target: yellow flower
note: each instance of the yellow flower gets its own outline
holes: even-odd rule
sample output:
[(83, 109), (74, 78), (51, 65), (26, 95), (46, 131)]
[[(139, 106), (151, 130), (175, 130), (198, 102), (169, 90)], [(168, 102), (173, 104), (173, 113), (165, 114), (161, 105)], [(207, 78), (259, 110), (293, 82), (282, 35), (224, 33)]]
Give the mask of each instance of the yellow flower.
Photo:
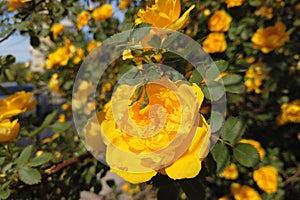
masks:
[(140, 9), (137, 14), (137, 19), (136, 17), (135, 24), (137, 25), (141, 23), (148, 23), (152, 25), (153, 27), (166, 28), (174, 30), (177, 30), (182, 28), (185, 26), (189, 19), (189, 14), (191, 10), (196, 6), (192, 5), (180, 18), (181, 7), (180, 2), (180, 0), (155, 0), (155, 3), (149, 6), (148, 5), (144, 11), (144, 9)]
[(9, 142), (15, 139), (19, 132), (20, 125), (19, 124), (17, 119), (11, 122), (9, 119), (5, 119), (2, 121), (0, 121), (0, 142)]
[(91, 94), (92, 94), (94, 88), (92, 82), (91, 82), (84, 80), (82, 80), (77, 90), (73, 95), (73, 100), (72, 98), (73, 104), (73, 108), (77, 110), (79, 109), (83, 109), (87, 111), (85, 112), (91, 112), (94, 107), (94, 104), (91, 104), (91, 102), (87, 102), (87, 97)]
[(47, 69), (51, 69), (55, 66), (59, 65), (61, 66), (65, 66), (67, 65), (69, 60), (72, 55), (69, 48), (69, 45), (65, 45), (65, 46), (59, 48), (55, 51), (49, 54), (47, 59), (46, 62), (46, 67)]
[(226, 179), (232, 180), (237, 179), (237, 178), (239, 174), (238, 170), (236, 165), (232, 163), (232, 164), (229, 165), (222, 173), (221, 175), (220, 173), (220, 176)]
[(295, 100), (295, 101), (288, 103), (286, 103), (282, 104), (281, 109), (281, 113), (277, 118), (277, 122), (279, 125), (283, 125), (289, 122), (298, 123), (300, 123), (300, 100)]
[(103, 5), (97, 8), (92, 12), (92, 16), (95, 20), (100, 21), (104, 20), (111, 17), (113, 15), (113, 11), (112, 6), (111, 4), (106, 4), (104, 5)]
[(263, 81), (268, 79), (269, 78), (268, 73), (267, 71), (263, 71), (263, 63), (261, 62), (257, 62), (259, 63), (252, 64), (249, 68), (245, 75), (245, 83), (244, 83), (247, 88), (248, 93), (249, 92), (253, 91), (258, 94), (261, 93), (261, 87), (263, 83)]
[(124, 10), (126, 8), (131, 4), (133, 0), (121, 0), (118, 6), (120, 10)]
[(71, 105), (68, 103), (64, 103), (63, 105), (62, 103), (61, 109), (65, 111), (70, 109)]
[(289, 34), (286, 30), (286, 25), (279, 21), (275, 23), (275, 26), (271, 26), (264, 29), (260, 27), (252, 37), (251, 40), (253, 42), (254, 46), (255, 49), (259, 49), (264, 53), (268, 53), (284, 45), (285, 42), (289, 40)]
[(262, 6), (264, 7), (262, 7), (255, 11), (255, 15), (258, 16), (262, 16), (268, 19), (271, 19), (273, 16), (273, 8), (269, 8)]
[(73, 64), (77, 64), (80, 63), (83, 59), (85, 55), (84, 54), (84, 50), (80, 48), (79, 48), (77, 49), (76, 50), (76, 55), (73, 61), (75, 63)]
[(224, 33), (210, 33), (204, 41), (203, 44), (203, 49), (208, 53), (220, 53), (225, 51), (227, 47), (227, 45)]
[(243, 4), (244, 0), (223, 0), (227, 5), (228, 8), (240, 6)]
[[(206, 157), (210, 144), (210, 129), (203, 116), (199, 114), (199, 108), (202, 103), (204, 96), (200, 88), (194, 84), (191, 86), (181, 81), (173, 82), (166, 78), (162, 78), (154, 82), (150, 82), (143, 86), (140, 99), (133, 103), (133, 98), (137, 97), (138, 86), (126, 85), (120, 85), (116, 90), (110, 102), (106, 104), (101, 114), (106, 116), (99, 120), (101, 124), (101, 131), (105, 145), (107, 146), (106, 155), (106, 161), (110, 166), (112, 171), (132, 183), (138, 183), (148, 181), (159, 172), (167, 175), (173, 179), (193, 178), (198, 174), (201, 169), (202, 160)], [(148, 104), (143, 106), (144, 99), (147, 93)], [(87, 126), (91, 126), (89, 122)], [(90, 135), (92, 131), (88, 131)]]
[(101, 45), (101, 42), (97, 42), (96, 40), (92, 40), (88, 45), (87, 47), (87, 51), (90, 53), (93, 49)]
[(57, 120), (57, 122), (65, 122), (66, 121), (66, 117), (65, 114), (60, 114)]
[(33, 0), (8, 0), (6, 1), (10, 3), (8, 6), (8, 11), (12, 12), (19, 8), (23, 7), (26, 3), (31, 1)]
[(60, 89), (60, 83), (58, 79), (58, 75), (59, 74), (55, 73), (53, 74), (52, 74), (51, 78), (48, 84), (48, 88), (53, 91), (57, 93), (57, 94), (61, 94), (62, 92)]
[(258, 192), (252, 188), (246, 185), (241, 185), (237, 183), (233, 183), (231, 186), (231, 191), (233, 195), (235, 200), (261, 200), (261, 198)]
[(206, 17), (210, 15), (211, 13), (212, 12), (208, 9), (205, 9), (203, 12), (204, 16), (206, 16)]
[(223, 197), (218, 198), (218, 200), (229, 200), (231, 199), (227, 196), (223, 196)]
[(277, 185), (278, 173), (276, 169), (272, 166), (264, 166), (253, 172), (253, 178), (256, 183), (260, 189), (269, 194), (274, 193), (277, 191)]
[(232, 18), (223, 10), (218, 10), (220, 11), (216, 11), (210, 19), (208, 25), (209, 30), (212, 31), (220, 32), (224, 32), (228, 31), (228, 30), (230, 26), (230, 22), (231, 24)]
[(56, 39), (59, 34), (63, 32), (65, 27), (64, 26), (63, 24), (55, 23), (51, 28), (50, 30), (53, 34), (53, 38)]
[(81, 30), (83, 26), (87, 25), (90, 18), (90, 13), (87, 11), (83, 11), (77, 15), (77, 26), (78, 30)]
[(243, 139), (239, 141), (242, 143), (246, 143), (251, 144), (258, 152), (260, 157), (260, 161), (261, 159), (262, 161), (265, 155), (265, 151), (264, 150), (261, 146), (261, 144), (257, 141), (250, 139)]
[(28, 111), (33, 109), (37, 102), (36, 100), (32, 100), (33, 96), (33, 93), (29, 92), (21, 91), (2, 99), (0, 99), (0, 111), (1, 109), (0, 116), (0, 121), (17, 115)]

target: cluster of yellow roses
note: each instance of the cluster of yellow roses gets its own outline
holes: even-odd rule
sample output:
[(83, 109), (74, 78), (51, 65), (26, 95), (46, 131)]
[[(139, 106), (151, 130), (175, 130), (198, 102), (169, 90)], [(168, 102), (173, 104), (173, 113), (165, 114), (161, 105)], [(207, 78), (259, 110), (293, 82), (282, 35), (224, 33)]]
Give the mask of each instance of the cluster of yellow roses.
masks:
[[(278, 173), (276, 168), (272, 166), (268, 165), (259, 168), (253, 172), (253, 179), (259, 188), (263, 191), (269, 194), (275, 193), (277, 191), (278, 181)], [(231, 187), (231, 191), (233, 195), (236, 200), (243, 199), (256, 199), (260, 200), (261, 198), (259, 194), (259, 193), (249, 186), (245, 185), (241, 185), (237, 183), (232, 183)], [(230, 180), (234, 180), (238, 178), (239, 174), (237, 166), (233, 163), (232, 163), (224, 170), (220, 176), (226, 179)], [(265, 151), (264, 150), (259, 142), (251, 139), (243, 139), (239, 142), (251, 144), (254, 148), (255, 147), (259, 154), (260, 155), (260, 159), (263, 160), (265, 155)], [(227, 197), (223, 197), (218, 200), (223, 199), (228, 199)]]
[(82, 61), (85, 55), (84, 54), (84, 50), (80, 48), (78, 48), (74, 45), (73, 45), (69, 39), (65, 38), (65, 45), (56, 49), (55, 51), (49, 54), (47, 59), (46, 62), (46, 69), (51, 69), (56, 66), (66, 66), (71, 58), (73, 58), (73, 63), (76, 64), (77, 64)]
[(225, 51), (227, 47), (227, 45), (225, 37), (224, 32), (228, 31), (231, 23), (232, 19), (228, 13), (227, 13), (223, 10), (218, 10), (220, 11), (216, 11), (210, 19), (209, 21), (208, 28), (213, 33), (210, 33), (204, 41), (203, 43), (203, 47), (206, 52), (211, 53), (220, 53)]
[(279, 125), (283, 125), (290, 122), (299, 123), (300, 123), (300, 99), (293, 101), (289, 103), (286, 103), (282, 104), (281, 109), (281, 113), (277, 118), (277, 122)]
[(109, 18), (113, 15), (113, 11), (112, 6), (111, 4), (104, 4), (99, 7), (95, 8), (91, 13), (88, 11), (83, 11), (77, 15), (77, 26), (78, 30), (81, 30), (83, 26), (87, 25), (90, 19), (92, 18), (97, 21), (101, 21)]
[(262, 62), (258, 62), (251, 65), (250, 66), (245, 75), (245, 81), (244, 85), (246, 86), (248, 92), (254, 91), (257, 95), (258, 94), (262, 92), (262, 88), (261, 87), (263, 83), (263, 81), (269, 80), (268, 71), (264, 70), (263, 67), (264, 64)]
[(18, 121), (15, 117), (20, 114), (28, 111), (33, 109), (37, 102), (36, 100), (33, 100), (33, 93), (21, 91), (7, 97), (3, 99), (0, 99), (0, 111), (1, 109), (0, 118), (0, 142), (9, 142), (13, 140), (18, 135), (20, 126)]

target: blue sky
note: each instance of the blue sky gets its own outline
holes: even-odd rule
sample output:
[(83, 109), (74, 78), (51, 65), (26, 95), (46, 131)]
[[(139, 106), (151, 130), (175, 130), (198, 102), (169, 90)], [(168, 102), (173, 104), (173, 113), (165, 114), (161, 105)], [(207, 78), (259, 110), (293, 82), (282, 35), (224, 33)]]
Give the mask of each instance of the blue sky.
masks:
[[(1, 43), (0, 44), (0, 55), (5, 55), (10, 54), (15, 56), (16, 58), (16, 62), (26, 62), (31, 61), (30, 46), (29, 36), (22, 36), (18, 33), (15, 33), (8, 39)], [(124, 13), (119, 10), (116, 4), (115, 3), (113, 10), (114, 8), (115, 14), (114, 12), (114, 17), (116, 17), (123, 21), (124, 17)]]
[(27, 62), (31, 60), (30, 47), (29, 37), (27, 36), (21, 36), (18, 34), (14, 34), (8, 39), (1, 43), (0, 44), (0, 55), (3, 55), (10, 54), (15, 56), (17, 62)]

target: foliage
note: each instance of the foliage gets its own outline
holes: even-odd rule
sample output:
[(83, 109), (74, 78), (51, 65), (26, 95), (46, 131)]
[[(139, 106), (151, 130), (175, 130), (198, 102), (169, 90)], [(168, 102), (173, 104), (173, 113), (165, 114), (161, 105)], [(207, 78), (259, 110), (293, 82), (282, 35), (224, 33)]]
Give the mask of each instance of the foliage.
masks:
[[(178, 1), (168, 1), (153, 10), (148, 9), (153, 5), (144, 1), (116, 1), (70, 0), (54, 1), (32, 0), (0, 1), (0, 44), (16, 32), (30, 37), (30, 43), (33, 48), (44, 53), (45, 59), (40, 71), (32, 71), (27, 63), (16, 63), (13, 55), (0, 55), (0, 82), (17, 82), (20, 88), (33, 83), (35, 98), (39, 101), (34, 110), (25, 108), (26, 103), (19, 101), (16, 104), (20, 112), (12, 114), (3, 105), (17, 91), (11, 91), (1, 83), (0, 88), (1, 99), (0, 104), (0, 136), (17, 130), (10, 125), (14, 122), (20, 125), (18, 133), (8, 140), (0, 143), (0, 199), (32, 198), (37, 199), (79, 199), (80, 191), (87, 190), (99, 193), (103, 187), (101, 180), (109, 169), (107, 165), (98, 161), (86, 149), (77, 133), (72, 120), (72, 110), (78, 109), (79, 115), (92, 116), (93, 110), (100, 111), (109, 100), (116, 83), (135, 85), (155, 81), (161, 77), (160, 68), (155, 63), (169, 66), (180, 73), (166, 70), (166, 74), (174, 80), (187, 79), (190, 83), (197, 84), (203, 92), (205, 98), (199, 111), (210, 124), (216, 116), (214, 132), (219, 132), (220, 136), (212, 134), (211, 141), (217, 142), (211, 149), (207, 157), (201, 162), (201, 170), (196, 177), (175, 180), (168, 177), (166, 171), (159, 171), (146, 183), (157, 188), (157, 199), (236, 199), (244, 193), (252, 194), (248, 199), (292, 199), (300, 195), (299, 169), (300, 115), (300, 54), (299, 50), (300, 26), (300, 4), (296, 1), (268, 0)], [(183, 58), (195, 49), (191, 46), (178, 54), (152, 49), (124, 49), (123, 56), (117, 59), (105, 70), (101, 79), (97, 86), (96, 104), (79, 104), (83, 94), (91, 98), (91, 82), (87, 81), (78, 86), (80, 93), (72, 93), (77, 72), (87, 56), (93, 54), (93, 50), (106, 40), (107, 43), (119, 40), (141, 41), (151, 33), (150, 28), (136, 33), (137, 28), (154, 26), (171, 28), (185, 34), (201, 44), (213, 59), (219, 72), (207, 69), (204, 74), (213, 79), (208, 79)], [(130, 104), (141, 103), (141, 110), (149, 104), (149, 99), (143, 90), (145, 86), (141, 86)], [(150, 44), (163, 46), (176, 43), (176, 33), (167, 40), (156, 37), (151, 38)], [(273, 188), (267, 190), (262, 179), (268, 176), (272, 177)], [(212, 101), (218, 106), (225, 102), (227, 110), (212, 110)], [(41, 112), (43, 95), (47, 95), (48, 106), (45, 112)], [(139, 185), (146, 190), (129, 193), (136, 198), (144, 191), (149, 191), (144, 184)], [(130, 30), (128, 37), (120, 38), (116, 34), (126, 30)], [(150, 70), (145, 69), (144, 74), (138, 74), (142, 71), (141, 65), (146, 63), (151, 66)], [(272, 175), (262, 172), (266, 166), (272, 167)], [(110, 11), (112, 7), (114, 12), (124, 14), (124, 21)], [(177, 3), (170, 11), (163, 8), (173, 2)], [(151, 18), (153, 13), (160, 13), (160, 19), (156, 21)], [(87, 80), (91, 79), (98, 74), (90, 70)], [(231, 173), (239, 174), (236, 178), (227, 179)], [(223, 90), (222, 85), (226, 88), (226, 98)], [(165, 23), (161, 17), (167, 15)], [(208, 88), (214, 88), (213, 93)], [(163, 2), (158, 0), (150, 2)]]

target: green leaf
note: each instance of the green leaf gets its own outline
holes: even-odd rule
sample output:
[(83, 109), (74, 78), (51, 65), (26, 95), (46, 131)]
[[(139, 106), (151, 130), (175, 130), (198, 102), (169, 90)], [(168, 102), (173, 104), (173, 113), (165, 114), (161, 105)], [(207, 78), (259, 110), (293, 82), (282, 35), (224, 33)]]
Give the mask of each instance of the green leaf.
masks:
[(4, 162), (6, 158), (4, 157), (0, 157), (0, 164), (1, 166)]
[(22, 168), (18, 171), (18, 172), (20, 180), (24, 182), (25, 184), (32, 185), (36, 184), (41, 182), (41, 176), (40, 172), (36, 169), (26, 166)]
[(211, 114), (210, 120), (211, 128), (211, 132), (214, 133), (221, 129), (223, 125), (224, 121), (224, 117), (222, 113), (218, 112), (213, 110)]
[(224, 60), (217, 60), (219, 61), (215, 61), (215, 63), (218, 68), (220, 73), (225, 71), (228, 67), (228, 62)]
[(15, 57), (12, 55), (6, 55), (2, 57), (1, 56), (0, 65), (1, 66), (6, 66), (14, 63), (15, 61)]
[(9, 81), (14, 81), (15, 80), (16, 72), (8, 68), (4, 70), (4, 73), (6, 77)]
[(248, 167), (254, 167), (260, 160), (259, 155), (257, 151), (252, 145), (244, 143), (239, 143), (234, 147), (233, 151), (233, 155), (236, 160), (242, 165)]
[(298, 19), (294, 21), (293, 26), (297, 26), (295, 27), (300, 26), (300, 19)]
[(195, 69), (196, 70), (193, 70), (192, 74), (189, 80), (190, 83), (194, 83), (199, 84), (203, 79), (203, 78), (199, 72), (199, 71)]
[(205, 190), (202, 183), (196, 178), (192, 179), (187, 179), (179, 181), (179, 183), (182, 189), (185, 193), (189, 200), (201, 200), (205, 199)]
[(225, 89), (227, 92), (236, 93), (242, 93), (244, 87), (243, 78), (242, 76), (235, 74), (229, 74), (222, 78), (223, 84), (224, 82)]
[(211, 67), (207, 69), (205, 73), (205, 78), (210, 81), (212, 81), (216, 79), (220, 74), (219, 70), (218, 69), (214, 67)]
[(5, 190), (0, 190), (0, 199), (6, 199), (10, 196), (11, 192), (12, 191), (8, 188)]
[(205, 87), (204, 87), (202, 91), (203, 91), (205, 98), (215, 101), (217, 101), (222, 98), (225, 94), (225, 91), (223, 85), (217, 82), (213, 81), (209, 82), (207, 82)]
[(51, 153), (46, 152), (44, 153), (39, 156), (34, 158), (30, 161), (28, 166), (33, 167), (39, 166), (46, 163), (51, 160), (52, 160), (52, 156), (53, 157)]
[(154, 35), (148, 43), (149, 45), (155, 47), (156, 48), (161, 46), (161, 42), (162, 42), (160, 37), (159, 37), (156, 35)]
[(70, 124), (66, 122), (58, 122), (54, 123), (52, 126), (51, 124), (51, 130), (52, 128), (53, 132), (63, 132), (69, 129), (70, 128)]
[(213, 148), (211, 152), (212, 154), (213, 159), (216, 161), (217, 165), (217, 171), (216, 169), (217, 174), (222, 173), (226, 167), (230, 164), (230, 158), (228, 150), (226, 146), (222, 143), (217, 143), (214, 148)]
[(238, 84), (242, 82), (243, 81), (243, 77), (239, 75), (235, 74), (229, 74), (225, 76), (222, 79), (225, 86), (230, 85)]
[(246, 124), (241, 118), (235, 117), (229, 117), (226, 121), (223, 128), (222, 127), (221, 135), (223, 139), (233, 144), (237, 143), (241, 138), (246, 128)]
[(121, 66), (119, 69), (118, 76), (117, 74), (117, 79), (120, 80), (122, 76), (128, 72), (136, 66), (132, 65), (123, 65), (125, 66)]
[(24, 149), (23, 150), (20, 155), (17, 159), (16, 161), (17, 167), (18, 168), (22, 166), (29, 161), (30, 158), (33, 150), (33, 146), (31, 145), (28, 146)]
[(48, 127), (55, 119), (57, 115), (58, 111), (59, 110), (56, 110), (46, 116), (45, 120), (43, 121), (42, 125), (29, 134), (29, 137), (34, 137), (38, 134), (40, 133)]

